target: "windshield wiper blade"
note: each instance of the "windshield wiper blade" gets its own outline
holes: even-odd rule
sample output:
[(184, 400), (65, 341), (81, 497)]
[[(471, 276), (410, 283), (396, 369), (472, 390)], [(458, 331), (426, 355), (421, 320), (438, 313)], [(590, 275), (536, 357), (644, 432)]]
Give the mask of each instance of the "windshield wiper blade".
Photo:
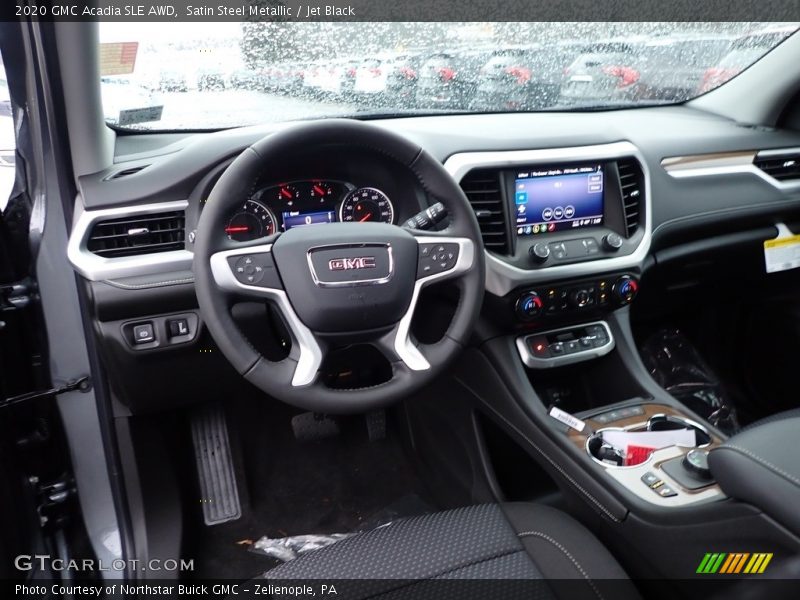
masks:
[(477, 111), (465, 109), (452, 109), (436, 108), (428, 109), (411, 108), (407, 109), (367, 109), (361, 110), (359, 109), (351, 115), (355, 117), (386, 118), (399, 117), (462, 114), (480, 114), (481, 111)]

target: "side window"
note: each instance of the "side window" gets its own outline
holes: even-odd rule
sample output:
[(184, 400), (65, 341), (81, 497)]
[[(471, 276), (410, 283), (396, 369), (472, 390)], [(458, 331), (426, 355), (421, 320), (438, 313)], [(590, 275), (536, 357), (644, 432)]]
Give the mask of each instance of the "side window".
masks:
[(15, 139), (11, 109), (11, 102), (4, 64), (0, 57), (0, 211), (4, 211), (15, 180)]

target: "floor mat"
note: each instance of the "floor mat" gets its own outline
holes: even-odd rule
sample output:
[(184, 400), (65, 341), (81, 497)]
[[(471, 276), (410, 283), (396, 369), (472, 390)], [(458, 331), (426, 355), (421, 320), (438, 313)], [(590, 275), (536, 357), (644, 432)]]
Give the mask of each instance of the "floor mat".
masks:
[(369, 443), (363, 419), (355, 418), (341, 420), (341, 435), (335, 438), (301, 443), (295, 440), (290, 423), (292, 411), (263, 399), (259, 402), (240, 402), (228, 412), (232, 439), (237, 440), (242, 450), (242, 468), (248, 483), (242, 518), (236, 521), (209, 527), (202, 526), (202, 518), (194, 518), (190, 525), (196, 577), (251, 578), (279, 563), (274, 559), (247, 551), (263, 535), (275, 538), (306, 534), (344, 533), (368, 529), (397, 518), (431, 511), (426, 491), (392, 435), (385, 439)]

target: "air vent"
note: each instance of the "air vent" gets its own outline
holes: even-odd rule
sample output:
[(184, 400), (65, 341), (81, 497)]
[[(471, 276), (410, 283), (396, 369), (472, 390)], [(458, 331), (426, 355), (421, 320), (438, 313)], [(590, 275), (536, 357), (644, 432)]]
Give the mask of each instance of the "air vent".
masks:
[(627, 238), (631, 237), (637, 230), (641, 222), (642, 208), (644, 204), (644, 178), (641, 166), (637, 160), (633, 158), (620, 159), (617, 164), (620, 179)]
[(508, 254), (509, 248), (507, 226), (500, 184), (500, 176), (499, 171), (491, 169), (471, 170), (462, 180), (460, 184), (472, 207), (478, 221), (486, 249), (501, 254)]
[(755, 166), (778, 181), (796, 180), (800, 180), (800, 152), (786, 153), (788, 154), (764, 157), (757, 157), (754, 161)]
[(132, 167), (118, 171), (110, 176), (105, 179), (107, 180), (114, 180), (129, 176), (139, 172), (150, 165), (141, 165), (139, 166)]
[(183, 210), (168, 212), (116, 218), (99, 221), (92, 228), (87, 246), (89, 251), (102, 257), (113, 258), (162, 252), (184, 249), (185, 217)]

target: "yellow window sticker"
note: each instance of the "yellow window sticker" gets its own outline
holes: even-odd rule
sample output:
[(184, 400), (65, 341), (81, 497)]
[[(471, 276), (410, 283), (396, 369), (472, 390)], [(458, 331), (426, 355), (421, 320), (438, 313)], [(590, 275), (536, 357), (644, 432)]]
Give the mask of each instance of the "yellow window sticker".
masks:
[(772, 273), (794, 269), (800, 267), (800, 235), (794, 235), (783, 223), (777, 224), (778, 232), (778, 237), (773, 239), (764, 241), (764, 250), (766, 273)]

